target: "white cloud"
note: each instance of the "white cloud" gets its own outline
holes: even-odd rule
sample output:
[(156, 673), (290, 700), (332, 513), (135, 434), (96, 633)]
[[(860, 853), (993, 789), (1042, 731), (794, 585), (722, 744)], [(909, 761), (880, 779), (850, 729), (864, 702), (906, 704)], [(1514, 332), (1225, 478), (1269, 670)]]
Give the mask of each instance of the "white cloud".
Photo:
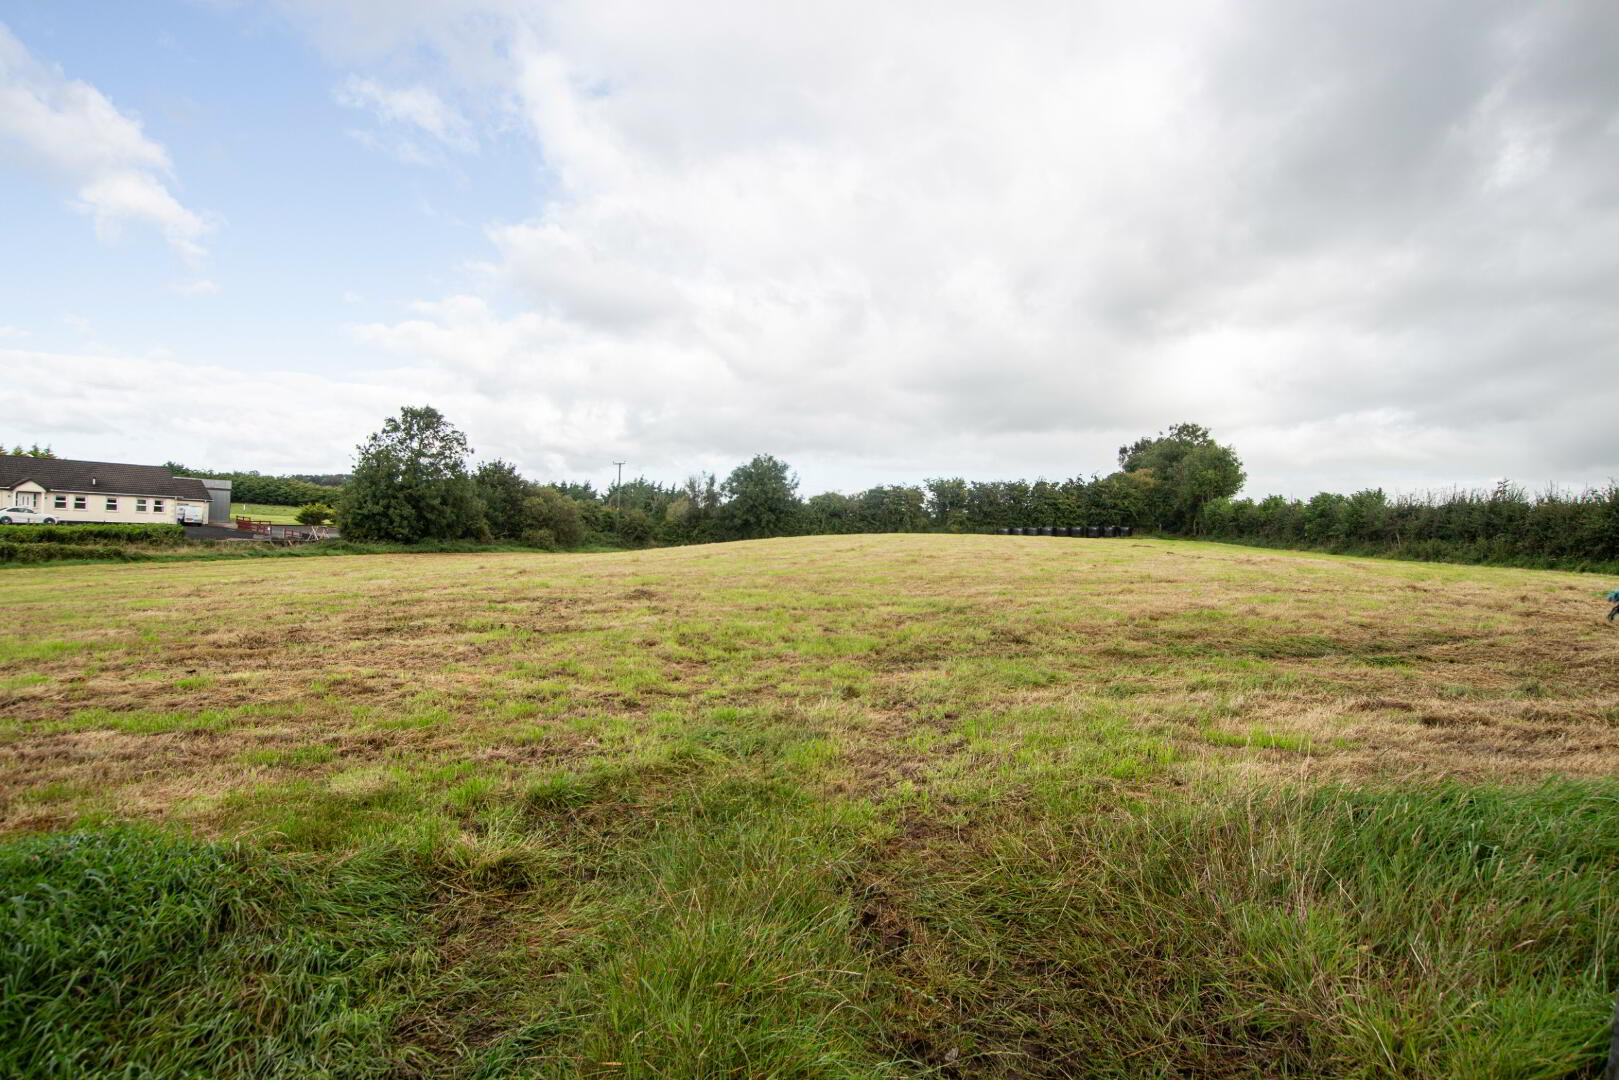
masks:
[(111, 356), (0, 349), (0, 387), (18, 398), (53, 401), (49, 416), (41, 415), (39, 432), (17, 431), (19, 438), (49, 439), (64, 456), (143, 462), (178, 460), (233, 467), (296, 471), (344, 463), (353, 445), (414, 394), (446, 388), (412, 383), (409, 378), (381, 372), (372, 383), (285, 371), (241, 372), (217, 365), (189, 364), (162, 356), (123, 355)]
[(60, 68), (40, 62), (4, 25), (0, 25), (0, 137), (9, 141), (18, 156), (14, 159), (73, 187), (72, 205), (92, 218), (99, 237), (114, 240), (127, 222), (155, 225), (173, 248), (191, 260), (203, 255), (202, 239), (213, 229), (208, 218), (183, 206), (168, 188), (172, 167), (165, 149), (145, 135), (138, 121), (117, 109), (98, 89), (84, 82), (67, 78)]
[(220, 290), (220, 286), (215, 282), (209, 279), (195, 279), (195, 280), (174, 286), (175, 291), (181, 295), (192, 296), (210, 295), (217, 294)]
[[(467, 298), (419, 306), (419, 318), (363, 330), (361, 339), (534, 403), (556, 422), (543, 437), (550, 452), (585, 463), (612, 452), (670, 464), (776, 449), (828, 476), (1054, 473), (1106, 468), (1119, 441), (1187, 417), (1206, 421), (1247, 450), (1256, 487), (1307, 490), (1313, 483), (1411, 485), (1500, 474), (1597, 481), (1616, 466), (1611, 447), (1546, 439), (1545, 418), (1585, 419), (1563, 399), (1571, 374), (1608, 410), (1619, 408), (1619, 385), (1593, 369), (1619, 342), (1602, 304), (1619, 217), (1583, 165), (1601, 149), (1558, 119), (1585, 99), (1544, 101), (1525, 90), (1571, 38), (1602, 36), (1592, 9), (1560, 26), (1502, 10), (1483, 20), (1429, 20), (1392, 3), (1361, 10), (1213, 0), (1165, 8), (1035, 2), (1008, 14), (972, 4), (828, 4), (799, 9), (711, 2), (668, 9), (609, 2), (439, 7), (391, 27), (413, 49), (438, 44), (440, 81), (470, 87), (495, 78), (544, 156), (551, 200), (534, 220), (491, 225), (496, 279), (519, 299), (515, 315)], [(378, 9), (343, 5), (356, 35)], [(483, 54), (471, 45), (493, 22), (506, 30)], [(1614, 107), (1614, 82), (1585, 90)]]
[(346, 107), (371, 112), (383, 125), (387, 135), (362, 131), (352, 133), (372, 147), (385, 150), (410, 163), (426, 163), (431, 157), (414, 135), (425, 133), (441, 145), (466, 153), (477, 146), (466, 119), (433, 91), (421, 86), (387, 88), (368, 78), (351, 75), (335, 92), (337, 102)]
[[(1169, 5), (1031, 0), (1013, 10), (963, 2), (651, 5), (627, 0), (463, 0), (403, 5), (385, 0), (278, 0), (349, 78), (338, 97), (378, 117), (377, 145), (424, 157), (522, 131), (538, 149), (541, 208), (528, 219), (488, 221), (491, 258), (403, 319), (354, 327), (355, 340), (399, 362), (389, 393), (324, 382), (339, 457), (407, 394), (443, 407), (483, 451), (513, 457), (537, 475), (583, 474), (616, 457), (663, 478), (770, 450), (788, 456), (814, 488), (937, 475), (1060, 475), (1108, 469), (1120, 442), (1184, 419), (1208, 423), (1246, 455), (1255, 490), (1423, 486), (1511, 475), (1527, 481), (1600, 481), (1619, 471), (1608, 418), (1619, 412), (1619, 325), (1610, 300), (1619, 285), (1619, 205), (1612, 197), (1611, 137), (1619, 117), (1619, 28), (1603, 0), (1547, 5), (1308, 0), (1195, 0)], [(266, 456), (294, 452), (268, 427)]]

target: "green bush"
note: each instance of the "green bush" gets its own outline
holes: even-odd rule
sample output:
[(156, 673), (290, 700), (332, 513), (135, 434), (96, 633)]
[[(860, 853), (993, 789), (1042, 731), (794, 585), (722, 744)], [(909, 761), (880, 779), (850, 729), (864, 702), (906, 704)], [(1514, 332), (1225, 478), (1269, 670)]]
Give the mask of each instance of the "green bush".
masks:
[(0, 526), (0, 541), (24, 544), (44, 544), (85, 545), (115, 542), (154, 545), (178, 545), (186, 540), (184, 528), (178, 524), (89, 523), (83, 524), (40, 526), (18, 525)]

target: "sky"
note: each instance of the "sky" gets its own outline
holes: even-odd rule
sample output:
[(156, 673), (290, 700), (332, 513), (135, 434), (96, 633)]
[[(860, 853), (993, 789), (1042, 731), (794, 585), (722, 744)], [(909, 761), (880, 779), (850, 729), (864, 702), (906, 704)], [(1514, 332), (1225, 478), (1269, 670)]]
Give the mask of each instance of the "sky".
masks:
[(433, 404), (468, 435), (479, 460), (505, 458), (536, 479), (610, 480), (615, 469), (671, 482), (770, 452), (794, 465), (807, 493), (948, 476), (1052, 479), (1112, 470), (1119, 445), (1185, 420), (1207, 425), (1246, 462), (1249, 494), (1445, 489), (1511, 479), (1529, 487), (1601, 485), (1619, 476), (1619, 5), (1609, 0), (1262, 0), (762, 3), (757, 0), (0, 0), (0, 443), (50, 443), (61, 456), (281, 473), (346, 471), (357, 443), (402, 405)]

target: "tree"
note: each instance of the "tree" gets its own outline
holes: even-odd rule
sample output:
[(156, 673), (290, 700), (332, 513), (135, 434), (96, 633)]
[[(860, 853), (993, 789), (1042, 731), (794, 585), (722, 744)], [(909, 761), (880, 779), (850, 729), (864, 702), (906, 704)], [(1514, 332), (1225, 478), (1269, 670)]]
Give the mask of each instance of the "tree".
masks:
[(520, 517), (521, 527), (520, 537), (526, 542), (546, 547), (574, 548), (582, 541), (584, 532), (579, 502), (560, 493), (555, 487), (531, 485), (531, 493), (523, 500)]
[(352, 481), (345, 490), (338, 514), (345, 536), (351, 539), (405, 542), (476, 537), (486, 533), (482, 509), (465, 465), (470, 449), (465, 436), (431, 406), (405, 407), (359, 447)]
[(722, 498), (716, 476), (705, 471), (689, 476), (665, 510), (663, 536), (674, 542), (701, 542), (713, 539)]
[(1155, 437), (1144, 437), (1118, 451), (1121, 471), (1150, 480), (1148, 506), (1151, 522), (1178, 532), (1195, 528), (1202, 506), (1213, 499), (1234, 496), (1247, 477), (1233, 448), (1216, 444), (1207, 428), (1193, 423), (1180, 423)]
[(316, 526), (325, 525), (335, 517), (335, 509), (329, 505), (321, 503), (310, 503), (299, 507), (296, 516), (296, 521), (301, 524)]
[(524, 517), (525, 501), (535, 493), (535, 485), (524, 479), (511, 464), (501, 459), (482, 464), (472, 476), (473, 487), (484, 510), (485, 519), (492, 536), (505, 539), (518, 539), (529, 526)]
[(722, 487), (728, 499), (723, 508), (724, 530), (730, 539), (743, 539), (787, 535), (795, 531), (799, 522), (801, 505), (797, 495), (798, 479), (786, 463), (769, 454), (761, 454), (732, 471)]
[(928, 524), (924, 491), (920, 488), (907, 485), (888, 485), (871, 488), (859, 495), (857, 501), (861, 524), (864, 530), (875, 532), (911, 532), (924, 531)]
[(927, 496), (927, 512), (934, 525), (950, 531), (959, 531), (968, 521), (968, 486), (964, 478), (935, 478), (925, 481)]
[(837, 492), (828, 492), (815, 495), (806, 501), (803, 519), (808, 531), (814, 534), (839, 534), (859, 531), (859, 523), (857, 518), (858, 504), (856, 500)]

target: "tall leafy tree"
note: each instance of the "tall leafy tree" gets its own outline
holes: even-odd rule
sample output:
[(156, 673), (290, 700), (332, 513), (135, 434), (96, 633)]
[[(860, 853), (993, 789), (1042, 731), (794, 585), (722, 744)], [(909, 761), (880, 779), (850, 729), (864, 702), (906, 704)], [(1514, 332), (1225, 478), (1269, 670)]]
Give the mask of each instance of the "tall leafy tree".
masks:
[(426, 539), (457, 539), (486, 535), (483, 511), (465, 463), (470, 451), (466, 437), (431, 406), (405, 407), (358, 447), (353, 479), (344, 492), (338, 517), (346, 538), (410, 543)]
[(504, 539), (519, 538), (528, 526), (524, 519), (525, 501), (535, 493), (535, 485), (524, 479), (511, 464), (500, 459), (482, 464), (472, 476), (475, 492), (484, 509), (485, 520), (492, 535)]
[(723, 507), (724, 532), (731, 539), (744, 539), (788, 535), (797, 530), (801, 513), (801, 504), (797, 494), (798, 479), (787, 464), (771, 455), (761, 454), (733, 470), (722, 487), (728, 500)]
[(1149, 508), (1154, 522), (1174, 531), (1188, 531), (1195, 527), (1201, 507), (1213, 500), (1235, 495), (1247, 477), (1234, 449), (1216, 443), (1208, 429), (1193, 423), (1180, 423), (1155, 437), (1149, 435), (1118, 451), (1121, 471), (1149, 480)]
[(969, 493), (968, 484), (962, 477), (936, 478), (925, 480), (927, 514), (934, 525), (949, 530), (956, 530), (968, 521)]

